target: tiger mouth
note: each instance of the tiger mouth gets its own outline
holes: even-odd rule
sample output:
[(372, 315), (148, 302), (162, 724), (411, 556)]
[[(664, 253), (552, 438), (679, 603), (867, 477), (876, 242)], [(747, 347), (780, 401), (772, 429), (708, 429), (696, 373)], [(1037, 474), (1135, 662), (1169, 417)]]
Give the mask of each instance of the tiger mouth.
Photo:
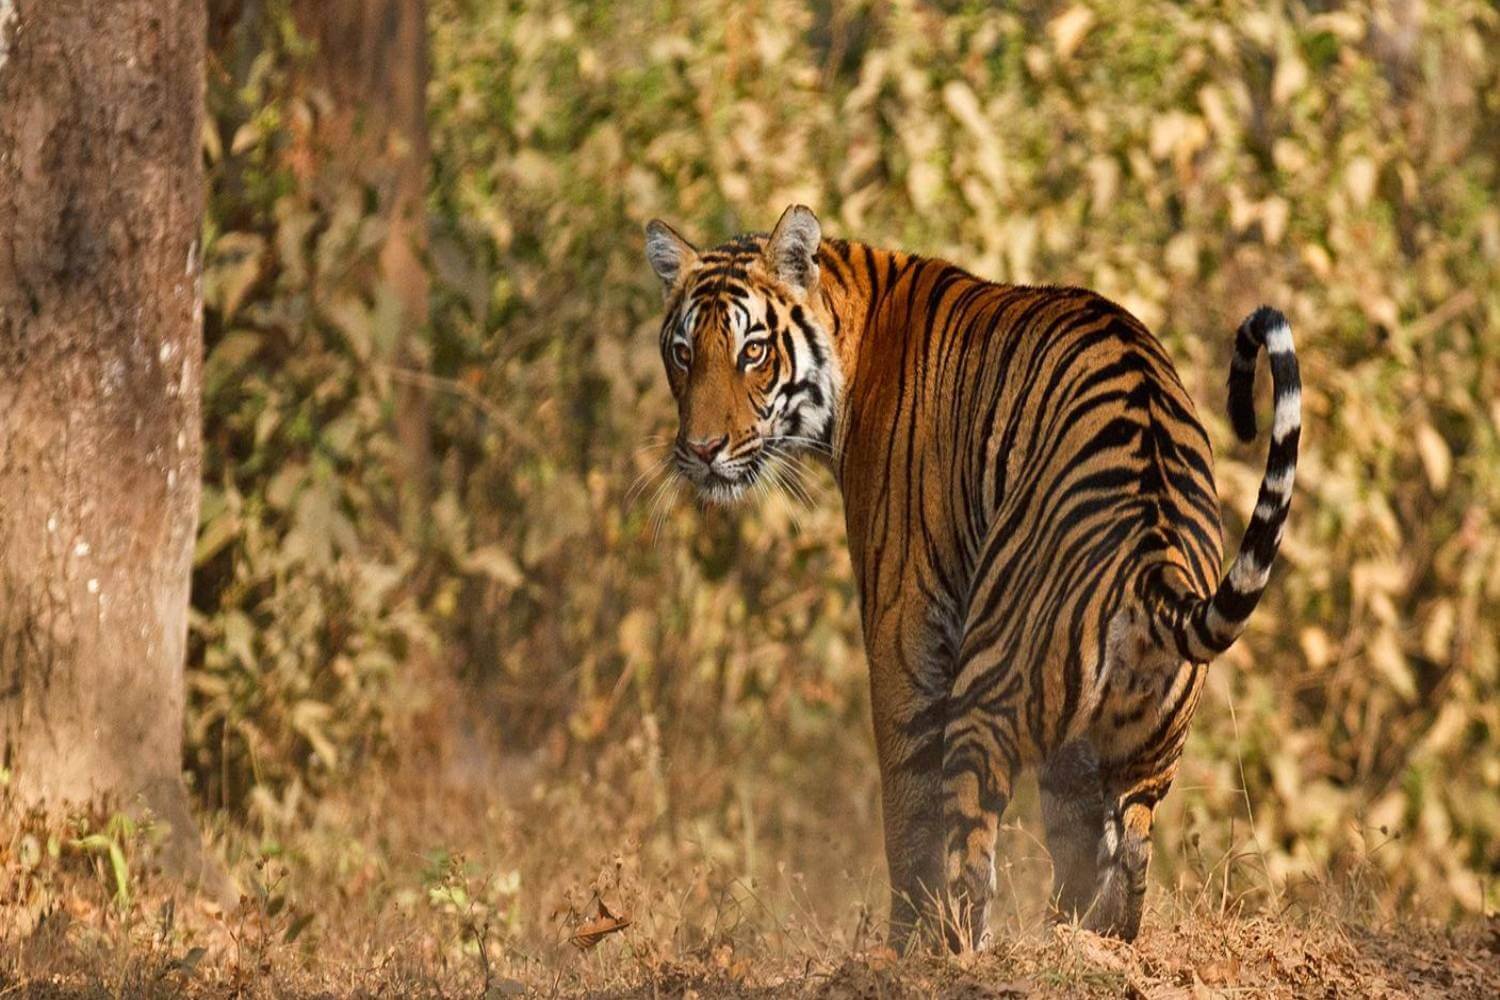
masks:
[(729, 506), (738, 502), (744, 495), (750, 483), (743, 479), (731, 479), (711, 473), (707, 480), (699, 484), (698, 489), (700, 498), (712, 504), (723, 506)]
[(700, 466), (681, 469), (684, 474), (696, 488), (701, 499), (711, 504), (722, 506), (728, 506), (738, 502), (758, 479), (763, 465), (763, 455), (758, 453), (744, 460), (728, 471), (721, 471)]

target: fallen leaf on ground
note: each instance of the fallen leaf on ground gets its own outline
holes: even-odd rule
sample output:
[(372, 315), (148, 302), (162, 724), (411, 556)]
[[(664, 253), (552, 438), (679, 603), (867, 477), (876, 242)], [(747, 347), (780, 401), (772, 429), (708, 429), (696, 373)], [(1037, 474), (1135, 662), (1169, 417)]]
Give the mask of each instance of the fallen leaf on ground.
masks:
[(610, 912), (601, 899), (597, 902), (598, 916), (578, 926), (571, 935), (571, 942), (581, 950), (592, 948), (610, 934), (622, 931), (631, 924), (630, 916), (623, 914), (618, 916)]

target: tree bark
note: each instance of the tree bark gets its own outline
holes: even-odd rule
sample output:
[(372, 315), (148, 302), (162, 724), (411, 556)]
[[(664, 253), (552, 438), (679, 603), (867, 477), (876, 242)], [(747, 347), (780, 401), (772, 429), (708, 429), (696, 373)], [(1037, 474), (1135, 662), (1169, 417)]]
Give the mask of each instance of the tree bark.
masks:
[[(318, 121), (318, 142), (335, 177), (359, 176), (374, 184), (388, 229), (380, 260), (382, 277), (401, 303), (402, 333), (391, 362), (401, 367), (426, 370), (429, 358), (423, 334), (428, 320), (429, 277), (423, 261), (427, 242), (424, 202), (428, 176), (426, 0), (293, 0), (292, 9), (299, 30), (317, 46), (307, 79), (327, 100)], [(420, 535), (428, 521), (430, 462), (427, 396), (420, 386), (403, 380), (395, 385), (395, 425), (403, 463), (398, 471), (403, 528), (409, 538)]]
[(162, 860), (187, 879), (211, 876), (210, 890), (223, 896), (228, 887), (218, 869), (205, 869), (182, 778), (184, 667), (190, 575), (199, 504), (201, 339), (200, 234), (204, 196), (201, 157), (205, 22), (203, 0), (0, 0), (0, 740), (12, 791), (22, 805), (110, 801), (133, 811), (147, 810), (172, 828)]

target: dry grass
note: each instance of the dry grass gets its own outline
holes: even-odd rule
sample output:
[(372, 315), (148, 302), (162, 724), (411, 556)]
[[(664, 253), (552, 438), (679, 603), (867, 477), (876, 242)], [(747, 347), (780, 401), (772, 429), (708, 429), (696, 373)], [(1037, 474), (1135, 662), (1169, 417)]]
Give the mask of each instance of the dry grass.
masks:
[[(1131, 946), (1044, 921), (1038, 903), (1049, 872), (1027, 809), (1009, 826), (991, 947), (977, 956), (898, 958), (882, 946), (883, 896), (877, 840), (832, 826), (816, 838), (849, 850), (796, 851), (767, 832), (765, 850), (795, 855), (806, 867), (715, 855), (688, 832), (656, 834), (630, 817), (651, 816), (649, 786), (632, 790), (621, 780), (648, 750), (628, 746), (583, 770), (559, 770), (511, 757), (477, 739), (446, 741), (406, 733), (402, 744), (414, 748), (391, 774), (371, 774), (322, 803), (312, 823), (277, 840), (225, 825), (209, 838), (244, 890), (238, 911), (227, 912), (175, 890), (152, 866), (153, 830), (116, 819), (8, 817), (0, 834), (0, 997), (191, 996), (295, 997), (712, 996), (874, 997), (937, 996), (1492, 996), (1500, 994), (1500, 922), (1443, 928), (1380, 909), (1378, 889), (1357, 869), (1269, 892), (1238, 889), (1260, 877), (1253, 843), (1216, 859), (1178, 858), (1174, 885), (1153, 885), (1143, 937)], [(593, 929), (623, 925), (582, 948), (576, 939)]]

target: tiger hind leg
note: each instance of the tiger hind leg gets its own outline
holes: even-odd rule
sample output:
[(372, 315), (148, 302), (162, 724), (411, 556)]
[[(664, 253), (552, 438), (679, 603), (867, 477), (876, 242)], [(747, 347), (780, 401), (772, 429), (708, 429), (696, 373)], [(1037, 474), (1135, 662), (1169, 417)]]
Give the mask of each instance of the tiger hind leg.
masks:
[(886, 852), (891, 885), (889, 946), (901, 955), (920, 944), (934, 944), (936, 901), (941, 890), (943, 838), (940, 793), (941, 767), (941, 728), (929, 739), (918, 741), (901, 755), (893, 751), (882, 775)]
[(1097, 755), (1088, 739), (1078, 739), (1065, 744), (1053, 753), (1042, 766), (1039, 778), (1042, 815), (1046, 841), (1054, 872), (1052, 903), (1056, 917), (1065, 920), (1084, 917), (1092, 905), (1098, 880), (1099, 851), (1104, 832), (1104, 801)]
[(1152, 852), (1151, 832), (1156, 804), (1165, 793), (1170, 776), (1120, 788), (1106, 779), (1108, 813), (1097, 855), (1098, 876), (1093, 902), (1084, 915), (1084, 927), (1099, 933), (1133, 942), (1139, 931), (1144, 906), (1147, 872)]
[(1019, 767), (1012, 713), (999, 712), (992, 715), (962, 717), (950, 722), (945, 736), (943, 778), (945, 849), (945, 895), (942, 901), (941, 923), (949, 948), (957, 953), (980, 948), (986, 930), (988, 906), (994, 892), (996, 847), (1000, 820), (1011, 798), (1014, 777)]

